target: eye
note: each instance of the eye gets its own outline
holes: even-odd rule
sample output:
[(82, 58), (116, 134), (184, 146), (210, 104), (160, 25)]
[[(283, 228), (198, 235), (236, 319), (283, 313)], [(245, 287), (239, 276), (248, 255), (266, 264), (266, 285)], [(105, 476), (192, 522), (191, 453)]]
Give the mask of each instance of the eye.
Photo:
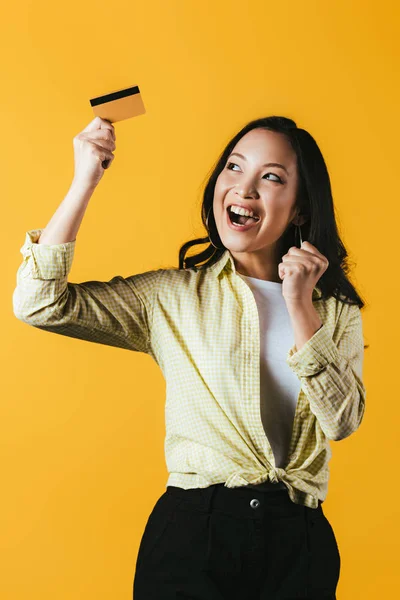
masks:
[[(267, 175), (272, 175), (278, 179), (278, 181), (274, 180), (277, 182), (279, 181), (281, 184), (282, 182), (281, 178), (274, 173), (270, 172), (266, 174)], [(227, 169), (232, 170), (231, 166), (239, 166), (236, 164), (231, 162), (227, 164)], [(273, 179), (272, 181), (274, 181)], [(265, 174), (264, 176), (265, 177)]]

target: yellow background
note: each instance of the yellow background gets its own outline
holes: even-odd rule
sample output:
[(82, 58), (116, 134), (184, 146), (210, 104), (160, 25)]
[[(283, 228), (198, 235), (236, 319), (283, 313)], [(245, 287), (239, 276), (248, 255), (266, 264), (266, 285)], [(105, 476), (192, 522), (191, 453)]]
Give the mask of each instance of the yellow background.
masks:
[(106, 171), (90, 202), (77, 238), (71, 283), (177, 266), (180, 244), (206, 234), (199, 217), (204, 182), (225, 144), (248, 120), (269, 115), (289, 116), (317, 139), (329, 169), (340, 232), (350, 256), (351, 279), (369, 306), (362, 311), (365, 343), (364, 380), (367, 389), (366, 414), (360, 429), (351, 437), (332, 445), (331, 478), (324, 510), (334, 529), (342, 560), (337, 600), (394, 598), (400, 583), (398, 564), (399, 512), (398, 439), (399, 407), (398, 378), (399, 210), (399, 3), (385, 0), (376, 5), (359, 0), (282, 2), (232, 0), (204, 1), (85, 1), (62, 3), (25, 1), (3, 7), (0, 39), (2, 55), (1, 100), (2, 266), (2, 350), (0, 550), (0, 597), (4, 600), (120, 600), (130, 599), (137, 552), (145, 524), (156, 501), (165, 490), (167, 472), (164, 457), (164, 413), (165, 379), (149, 356), (47, 333), (24, 324), (13, 315), (12, 298), (26, 230), (44, 227), (68, 191), (73, 175), (73, 137), (94, 118), (88, 98), (139, 84), (147, 114), (115, 124), (117, 147), (111, 169)]

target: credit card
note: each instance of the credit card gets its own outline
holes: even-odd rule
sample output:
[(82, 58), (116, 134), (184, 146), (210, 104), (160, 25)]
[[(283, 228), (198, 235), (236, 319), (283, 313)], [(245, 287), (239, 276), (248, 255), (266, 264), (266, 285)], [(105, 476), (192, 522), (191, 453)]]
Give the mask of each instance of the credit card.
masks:
[(94, 114), (113, 123), (143, 114), (146, 112), (138, 85), (114, 91), (107, 94), (90, 99), (90, 103), (93, 109)]

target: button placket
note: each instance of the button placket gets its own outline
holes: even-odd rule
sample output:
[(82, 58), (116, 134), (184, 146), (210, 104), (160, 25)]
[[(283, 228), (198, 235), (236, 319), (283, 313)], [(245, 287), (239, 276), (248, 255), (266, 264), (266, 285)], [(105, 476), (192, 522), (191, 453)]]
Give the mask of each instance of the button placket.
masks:
[(247, 547), (246, 555), (247, 571), (256, 579), (262, 576), (262, 574), (265, 569), (265, 545), (264, 522), (262, 517), (261, 502), (257, 497), (250, 500), (249, 504), (253, 511), (260, 511), (260, 518), (250, 519), (249, 528), (248, 549)]

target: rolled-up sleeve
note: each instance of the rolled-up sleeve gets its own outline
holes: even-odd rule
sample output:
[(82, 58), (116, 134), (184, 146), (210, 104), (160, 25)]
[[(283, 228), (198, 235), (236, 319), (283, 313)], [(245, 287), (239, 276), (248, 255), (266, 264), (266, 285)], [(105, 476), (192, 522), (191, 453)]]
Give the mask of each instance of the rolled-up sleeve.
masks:
[(80, 283), (67, 282), (74, 255), (76, 240), (60, 244), (48, 245), (36, 243), (44, 229), (26, 231), (25, 243), (20, 250), (24, 259), (17, 272), (17, 284), (13, 294), (13, 306), (14, 314), (19, 320), (43, 330), (96, 343), (113, 346), (146, 353), (150, 353), (150, 332), (152, 317), (153, 300), (159, 271), (152, 271), (141, 273), (125, 278), (118, 275), (107, 281), (88, 281)]
[(364, 352), (364, 342), (361, 312), (359, 305), (348, 305), (345, 330), (336, 344), (327, 329), (324, 325), (296, 352), (295, 347), (290, 348), (287, 357), (287, 363), (298, 376), (302, 382), (302, 386), (309, 400), (311, 410), (316, 416), (326, 436), (330, 439), (338, 441), (347, 437), (357, 430), (364, 416), (365, 408), (366, 391), (363, 381), (362, 375)]

